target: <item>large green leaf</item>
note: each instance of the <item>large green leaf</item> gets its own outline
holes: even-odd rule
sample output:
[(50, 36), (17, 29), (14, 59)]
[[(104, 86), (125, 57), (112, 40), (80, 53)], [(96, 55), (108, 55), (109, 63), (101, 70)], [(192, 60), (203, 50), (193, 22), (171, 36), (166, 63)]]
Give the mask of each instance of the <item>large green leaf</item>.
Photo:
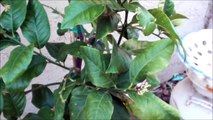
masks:
[(162, 28), (165, 32), (170, 34), (171, 38), (175, 40), (180, 40), (180, 38), (177, 33), (172, 23), (168, 17), (164, 12), (159, 9), (152, 9), (148, 11), (156, 18), (156, 22), (155, 23)]
[(172, 22), (172, 23), (176, 28), (176, 26), (180, 26), (182, 24), (184, 24), (182, 23), (186, 20), (184, 19), (189, 19), (187, 17), (181, 14), (177, 13), (175, 14), (171, 14), (173, 15), (169, 17)]
[(137, 55), (135, 59), (131, 62), (130, 67), (130, 79), (132, 82), (133, 85), (136, 81), (142, 81), (144, 78), (146, 74), (154, 74), (158, 72), (164, 68), (168, 65), (169, 61), (174, 49), (174, 43), (172, 40), (168, 39), (163, 39), (158, 41), (150, 43), (148, 47), (141, 53)]
[(127, 72), (119, 74), (117, 80), (116, 78), (115, 83), (117, 87), (118, 88), (123, 89), (127, 89), (131, 83), (131, 81), (129, 77), (129, 71), (127, 71)]
[(57, 33), (59, 36), (63, 36), (67, 31), (71, 30), (75, 33), (77, 31), (73, 30), (76, 26), (72, 29), (62, 29), (61, 27), (61, 23), (58, 23), (57, 26), (58, 26)]
[(131, 23), (130, 21), (129, 25), (138, 24), (137, 15), (136, 13), (132, 18)]
[(151, 90), (157, 87), (160, 83), (160, 81), (156, 75), (154, 75), (150, 74), (146, 76), (147, 83), (148, 82), (151, 86), (147, 88), (150, 90)]
[(41, 116), (36, 115), (38, 114), (33, 113), (29, 113), (22, 119), (25, 120), (43, 120), (39, 117)]
[(189, 19), (187, 17), (181, 14), (177, 13), (175, 14), (174, 14), (168, 18), (172, 19), (170, 20), (181, 19)]
[[(1, 42), (0, 47), (0, 51), (10, 46), (12, 46), (19, 45), (20, 41), (20, 38), (18, 33), (16, 32), (12, 33), (4, 30), (3, 28), (2, 30), (0, 26), (0, 44)], [(12, 36), (14, 37), (11, 37)]]
[(7, 62), (0, 71), (0, 75), (3, 79), (3, 80), (6, 85), (6, 86), (14, 82), (27, 70), (28, 66), (30, 63), (32, 59), (33, 53), (33, 45), (29, 45), (31, 46), (25, 47), (22, 46), (17, 48), (12, 51), (8, 61)]
[(44, 107), (42, 108), (38, 111), (38, 115), (41, 119), (42, 120), (53, 120), (54, 114), (55, 113), (51, 110), (52, 109), (48, 107)]
[(99, 50), (89, 47), (81, 47), (80, 52), (81, 50), (81, 54), (85, 62), (85, 66), (89, 77), (92, 83), (97, 86), (102, 87), (111, 87), (113, 85), (112, 80), (113, 79), (110, 79), (109, 75), (105, 74), (106, 67), (105, 64), (103, 57), (103, 55)]
[(124, 8), (129, 11), (135, 13), (136, 12), (138, 7), (140, 8), (140, 7), (144, 8), (143, 7), (138, 1), (134, 1), (132, 2), (125, 2), (123, 5)]
[(129, 52), (131, 54), (136, 54), (137, 55), (139, 53), (143, 52), (144, 49), (147, 48), (149, 42), (144, 41), (140, 41), (132, 39), (129, 40), (124, 42), (121, 46), (123, 48)]
[(4, 90), (5, 89), (5, 85), (1, 77), (0, 80), (0, 91)]
[(22, 92), (16, 93), (10, 92), (12, 93), (8, 93), (4, 94), (4, 106), (3, 110), (4, 116), (5, 117), (8, 119), (14, 119), (22, 115), (23, 112), (26, 104), (26, 97), (24, 93)]
[(3, 110), (4, 105), (3, 94), (1, 90), (0, 91), (0, 115)]
[(72, 120), (76, 120), (83, 119), (83, 112), (86, 100), (88, 95), (91, 91), (91, 90), (84, 86), (82, 86), (75, 88), (72, 92), (72, 94), (69, 105), (70, 113), (70, 119)]
[(91, 120), (89, 119), (96, 120), (107, 120), (111, 119), (113, 112), (113, 108), (115, 107), (113, 107), (111, 95), (106, 92), (102, 92), (94, 91), (95, 92), (91, 92), (88, 96), (86, 100), (85, 106), (83, 111), (84, 119), (89, 120), (87, 119)]
[(149, 35), (154, 31), (156, 27), (155, 21), (156, 19), (152, 16), (153, 15), (148, 12), (150, 11), (148, 11), (144, 8), (141, 6), (142, 7), (138, 7), (137, 10), (137, 16), (136, 16), (139, 21), (138, 21), (141, 26), (143, 27), (143, 31), (144, 35), (148, 36)]
[(139, 34), (141, 31), (133, 27), (127, 27), (128, 39), (138, 39), (139, 38)]
[(131, 58), (129, 56), (124, 50), (119, 48), (116, 44), (115, 42), (113, 46), (113, 51), (111, 57), (110, 63), (106, 71), (106, 73), (122, 73), (128, 71)]
[[(107, 6), (108, 7), (113, 10), (115, 11), (119, 11), (124, 10), (123, 6), (120, 5), (117, 0), (100, 0), (98, 1), (102, 1), (102, 4), (106, 4)], [(97, 0), (96, 0), (96, 1), (97, 1)]]
[(3, 92), (2, 92), (5, 88), (5, 86), (3, 81), (0, 77), (0, 115), (2, 113), (4, 105)]
[(113, 97), (112, 101), (113, 101), (114, 110), (113, 111), (112, 120), (130, 120), (130, 116), (128, 112), (128, 111), (124, 105), (122, 101), (117, 98)]
[(67, 83), (66, 79), (63, 83), (63, 84), (60, 85), (59, 88), (54, 91), (55, 104), (54, 119), (57, 120), (63, 120), (64, 110), (65, 112), (65, 104), (67, 100), (67, 99), (71, 93), (75, 86), (75, 84), (69, 83)]
[(32, 89), (36, 89), (36, 88), (40, 87), (39, 89), (32, 91), (32, 101), (33, 105), (37, 107), (37, 108), (48, 107), (52, 108), (54, 105), (54, 96), (50, 89), (47, 87), (40, 84), (33, 84), (32, 87)]
[(20, 27), (23, 22), (25, 18), (26, 12), (26, 0), (2, 0), (1, 3), (2, 5), (3, 3), (3, 5), (8, 7), (8, 10), (4, 10), (0, 17), (0, 26), (1, 26), (5, 29), (9, 31), (14, 32)]
[(23, 74), (17, 81), (12, 84), (8, 86), (7, 85), (7, 89), (14, 90), (18, 91), (17, 90), (23, 91), (29, 84), (33, 78), (39, 76), (43, 71), (46, 66), (47, 63), (45, 59), (42, 57), (38, 55), (34, 55), (30, 64), (27, 69)]
[(80, 47), (82, 46), (86, 46), (86, 43), (81, 41), (76, 41), (70, 44), (67, 44), (63, 46), (59, 49), (59, 54), (57, 58), (57, 61), (64, 61), (66, 58), (68, 54), (78, 57), (81, 57), (80, 51)]
[[(104, 11), (105, 10), (105, 6), (104, 5), (99, 3), (99, 1), (93, 0), (81, 1), (83, 0), (73, 0), (75, 1), (71, 1), (71, 3), (65, 9), (65, 15), (64, 19), (62, 23), (62, 29), (67, 29), (72, 28), (77, 25), (80, 24), (85, 24), (93, 21), (99, 17)], [(80, 8), (82, 9), (79, 9)]]
[(59, 51), (61, 47), (65, 45), (65, 43), (47, 43), (46, 46), (47, 49), (49, 54), (54, 58), (57, 59), (58, 57), (61, 53)]
[(34, 43), (36, 47), (41, 48), (46, 44), (49, 39), (50, 35), (50, 27), (47, 15), (41, 3), (37, 0), (29, 0), (27, 8), (27, 15), (25, 20), (21, 27), (24, 36), (30, 43)]
[(163, 10), (165, 14), (169, 17), (175, 12), (174, 9), (175, 6), (173, 0), (165, 0), (164, 6)]
[(29, 113), (22, 119), (25, 120), (53, 120), (54, 114), (52, 110), (50, 110), (52, 109), (48, 107), (44, 107), (40, 109), (37, 114), (33, 113)]
[(96, 34), (97, 39), (99, 39), (105, 37), (108, 33), (112, 32), (116, 29), (118, 24), (120, 20), (120, 16), (119, 18), (118, 14), (112, 12), (110, 13), (105, 13), (110, 15), (105, 15), (105, 14), (99, 17), (97, 21), (97, 31), (96, 29), (97, 33), (96, 31), (97, 35)]
[(137, 92), (129, 91), (128, 93), (130, 97), (134, 100), (134, 103), (129, 103), (127, 102), (126, 106), (131, 112), (133, 116), (139, 119), (156, 120), (180, 120), (180, 117), (178, 111), (160, 99), (153, 94), (148, 92), (143, 94), (144, 95), (138, 95)]
[(0, 51), (10, 46), (17, 45), (17, 43), (12, 40), (8, 39), (6, 40), (0, 40), (1, 44), (0, 45)]

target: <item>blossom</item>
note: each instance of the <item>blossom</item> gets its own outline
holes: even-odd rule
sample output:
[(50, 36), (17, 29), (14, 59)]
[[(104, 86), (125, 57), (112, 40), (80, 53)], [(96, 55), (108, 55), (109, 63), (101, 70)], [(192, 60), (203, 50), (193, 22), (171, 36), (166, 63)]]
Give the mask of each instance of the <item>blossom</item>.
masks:
[(5, 12), (9, 11), (10, 7), (10, 5), (4, 5), (4, 10)]
[(148, 88), (148, 87), (152, 87), (151, 86), (145, 79), (143, 82), (137, 84), (136, 87), (136, 88), (138, 95), (143, 95), (144, 93), (149, 91)]

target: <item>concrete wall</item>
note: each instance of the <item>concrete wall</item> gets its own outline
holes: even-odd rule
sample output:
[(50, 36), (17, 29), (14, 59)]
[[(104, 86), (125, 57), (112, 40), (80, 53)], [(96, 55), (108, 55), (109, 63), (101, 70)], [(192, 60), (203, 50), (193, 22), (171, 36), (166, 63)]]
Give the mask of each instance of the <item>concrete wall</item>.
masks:
[[(208, 7), (211, 2), (211, 0), (175, 0), (176, 10), (177, 12), (186, 15), (189, 19), (185, 21), (185, 23), (181, 26), (177, 28), (177, 30), (181, 37), (182, 37), (191, 32), (200, 30), (200, 29), (204, 28), (204, 24), (206, 23), (206, 16)], [(48, 64), (43, 74), (33, 80), (32, 83), (35, 83), (46, 84), (62, 80), (64, 75), (67, 74), (67, 71), (56, 66), (51, 64)], [(64, 36), (61, 37), (56, 34), (57, 27), (57, 23), (63, 19), (60, 16), (53, 14), (50, 9), (46, 9), (49, 19), (51, 26), (51, 36), (50, 41), (55, 42), (60, 42), (65, 41), (63, 42), (70, 43), (72, 40), (72, 36), (69, 32)], [(163, 81), (168, 80), (172, 75), (176, 73), (183, 72), (185, 69), (184, 65), (181, 63), (176, 53), (175, 53), (168, 68), (163, 71), (159, 74), (160, 79)], [(69, 3), (65, 0), (40, 0), (42, 3), (54, 7), (52, 8), (56, 8), (60, 11), (63, 12), (64, 7)], [(0, 66), (2, 67), (6, 62), (8, 60), (9, 54), (12, 49), (11, 47), (0, 52)], [(25, 110), (24, 115), (25, 115), (30, 112), (34, 112), (38, 110), (30, 103), (31, 101), (31, 95), (30, 93), (27, 97), (27, 106)], [(147, 8), (152, 8), (153, 6), (157, 6), (159, 2), (158, 0), (145, 0), (140, 2)], [(71, 67), (72, 63), (68, 60), (67, 62), (66, 60), (66, 66)], [(47, 56), (51, 58), (51, 57), (46, 54), (46, 50), (42, 48), (42, 52)], [(23, 38), (22, 40), (27, 44), (26, 40), (24, 40), (23, 36), (21, 33), (21, 38)], [(212, 28), (212, 24), (211, 24), (207, 27)], [(53, 86), (52, 89), (54, 89), (58, 86)], [(71, 59), (71, 56), (68, 58)], [(209, 24), (207, 21), (207, 25)], [(29, 89), (31, 88), (26, 88)]]

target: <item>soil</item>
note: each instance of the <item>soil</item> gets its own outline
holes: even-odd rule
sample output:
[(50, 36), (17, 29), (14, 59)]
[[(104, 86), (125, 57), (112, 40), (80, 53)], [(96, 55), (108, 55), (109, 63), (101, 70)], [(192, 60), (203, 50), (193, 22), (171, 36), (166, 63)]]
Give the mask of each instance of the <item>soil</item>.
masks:
[(165, 82), (161, 83), (158, 87), (153, 90), (153, 93), (167, 103), (169, 103), (170, 99), (171, 93), (173, 89), (178, 82), (182, 80), (186, 77), (186, 72), (184, 71), (183, 73), (179, 73), (174, 75), (172, 78)]

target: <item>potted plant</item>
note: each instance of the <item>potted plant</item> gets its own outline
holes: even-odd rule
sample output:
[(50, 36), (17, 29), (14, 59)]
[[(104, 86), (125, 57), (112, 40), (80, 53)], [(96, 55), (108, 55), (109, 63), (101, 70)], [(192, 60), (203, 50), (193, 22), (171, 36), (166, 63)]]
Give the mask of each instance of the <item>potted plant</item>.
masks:
[[(0, 0), (1, 4), (5, 8), (0, 17), (0, 51), (10, 46), (15, 46), (6, 64), (0, 69), (0, 112), (8, 119), (18, 119), (22, 114), (26, 105), (26, 94), (32, 91), (32, 103), (40, 110), (36, 113), (29, 113), (22, 119), (56, 119), (54, 120), (69, 119), (75, 120), (82, 119), (102, 120), (111, 119), (173, 119), (180, 119), (178, 111), (167, 104), (153, 94), (151, 90), (159, 84), (159, 80), (156, 78), (155, 74), (167, 66), (175, 47), (180, 42), (180, 38), (173, 27), (177, 25), (175, 21), (186, 17), (175, 12), (173, 0), (165, 0), (161, 7), (148, 10), (143, 7), (137, 0), (72, 0), (66, 8), (63, 14), (50, 6), (44, 5), (37, 0)], [(48, 64), (53, 64), (58, 66), (67, 70), (68, 74), (60, 82), (45, 85), (43, 84), (32, 84), (32, 90), (26, 91), (26, 87), (29, 86), (32, 79), (40, 75)], [(70, 44), (48, 42), (50, 35), (50, 24), (44, 6), (53, 10), (53, 12), (63, 17), (63, 20), (58, 24), (57, 35), (63, 35), (69, 31), (74, 32), (76, 41)], [(141, 41), (143, 38), (137, 37), (140, 31), (146, 36), (154, 35), (158, 38), (155, 42)], [(61, 63), (65, 62), (67, 55), (72, 55), (74, 66), (71, 68), (65, 66)], [(28, 41), (30, 45), (24, 45), (21, 40), (17, 31), (19, 27), (24, 36)], [(40, 52), (41, 48), (46, 48), (49, 53), (55, 60), (48, 58)], [(60, 84), (58, 88), (53, 93), (48, 87), (55, 84)], [(90, 33), (84, 28), (84, 24), (91, 24), (93, 29)], [(131, 22), (128, 22), (129, 13), (134, 13)], [(119, 38), (115, 40), (113, 32), (119, 33)], [(120, 15), (121, 11), (125, 13), (125, 17), (123, 20)]]

